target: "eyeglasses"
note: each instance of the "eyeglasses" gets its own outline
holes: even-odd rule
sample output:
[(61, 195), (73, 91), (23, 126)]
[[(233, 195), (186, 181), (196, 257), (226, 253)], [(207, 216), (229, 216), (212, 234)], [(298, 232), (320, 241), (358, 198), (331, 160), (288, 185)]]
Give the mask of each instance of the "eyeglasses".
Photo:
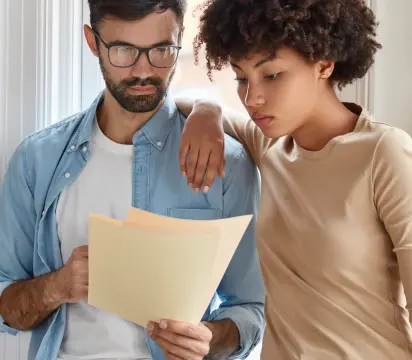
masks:
[(108, 55), (110, 63), (114, 66), (120, 68), (125, 68), (130, 67), (136, 64), (142, 54), (146, 54), (149, 62), (153, 67), (160, 68), (169, 68), (175, 65), (180, 51), (182, 47), (175, 45), (164, 45), (147, 48), (141, 48), (128, 44), (120, 44), (116, 43), (112, 44), (105, 43), (94, 29), (93, 31), (94, 35), (99, 39), (108, 50)]

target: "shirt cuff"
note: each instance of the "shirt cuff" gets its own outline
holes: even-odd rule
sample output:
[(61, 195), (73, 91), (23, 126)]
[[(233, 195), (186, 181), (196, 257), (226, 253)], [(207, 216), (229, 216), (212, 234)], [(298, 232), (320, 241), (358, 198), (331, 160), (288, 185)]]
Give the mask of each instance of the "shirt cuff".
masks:
[[(6, 333), (14, 336), (18, 334), (20, 332), (19, 331), (8, 326), (4, 323), (4, 319), (2, 315), (0, 313), (0, 333)], [(0, 296), (1, 296), (5, 289), (14, 283), (13, 281), (8, 281), (6, 282), (0, 282)]]
[(264, 322), (262, 314), (257, 308), (257, 306), (235, 306), (228, 308), (224, 308), (218, 309), (211, 314), (210, 321), (213, 322), (227, 319), (231, 319), (236, 325), (239, 331), (240, 337), (240, 348), (233, 354), (227, 358), (228, 360), (241, 359), (246, 359), (258, 344), (260, 343), (264, 327)]

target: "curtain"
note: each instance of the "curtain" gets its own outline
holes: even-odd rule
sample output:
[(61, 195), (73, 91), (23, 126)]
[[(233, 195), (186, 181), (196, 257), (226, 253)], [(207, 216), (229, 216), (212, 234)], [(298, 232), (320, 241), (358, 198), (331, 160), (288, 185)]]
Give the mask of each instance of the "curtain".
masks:
[(10, 156), (24, 137), (80, 110), (81, 106), (82, 40), (83, 5), (82, 0), (0, 0), (0, 182), (4, 174)]

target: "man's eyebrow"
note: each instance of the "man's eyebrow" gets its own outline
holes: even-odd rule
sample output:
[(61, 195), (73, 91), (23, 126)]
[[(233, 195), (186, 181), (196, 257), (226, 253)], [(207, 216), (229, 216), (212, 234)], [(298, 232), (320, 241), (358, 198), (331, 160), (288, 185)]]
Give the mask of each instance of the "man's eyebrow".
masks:
[[(129, 42), (128, 42), (117, 40), (109, 42), (108, 41), (108, 45), (111, 46), (124, 46), (139, 47)], [(179, 45), (174, 42), (170, 40), (165, 40), (151, 45), (149, 48), (162, 46)]]

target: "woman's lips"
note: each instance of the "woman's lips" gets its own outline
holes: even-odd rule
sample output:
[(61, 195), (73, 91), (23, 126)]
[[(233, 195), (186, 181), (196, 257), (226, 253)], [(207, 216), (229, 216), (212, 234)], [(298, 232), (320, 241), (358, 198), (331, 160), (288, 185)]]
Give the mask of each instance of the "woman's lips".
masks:
[(268, 126), (273, 120), (275, 118), (272, 116), (255, 116), (252, 118), (256, 125), (261, 128), (264, 127)]

